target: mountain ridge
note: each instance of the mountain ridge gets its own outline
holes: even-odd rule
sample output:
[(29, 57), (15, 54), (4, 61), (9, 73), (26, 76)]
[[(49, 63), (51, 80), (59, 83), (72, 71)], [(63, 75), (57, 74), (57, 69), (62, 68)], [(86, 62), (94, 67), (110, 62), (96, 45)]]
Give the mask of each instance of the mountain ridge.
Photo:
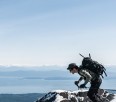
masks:
[[(34, 102), (91, 102), (91, 101), (87, 96), (87, 94), (88, 90), (83, 90), (73, 91), (59, 90), (54, 90), (48, 93), (44, 96), (40, 98), (36, 101)], [(100, 89), (99, 88), (98, 94), (102, 97), (102, 101), (100, 102), (107, 102), (106, 99), (110, 101), (111, 102), (112, 102), (116, 101), (116, 95), (108, 92), (106, 90)]]

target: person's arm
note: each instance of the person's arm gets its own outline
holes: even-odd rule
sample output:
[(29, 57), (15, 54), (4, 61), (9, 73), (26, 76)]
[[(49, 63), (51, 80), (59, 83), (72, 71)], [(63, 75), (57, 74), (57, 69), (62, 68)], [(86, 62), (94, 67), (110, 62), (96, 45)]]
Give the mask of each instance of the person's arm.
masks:
[(89, 73), (89, 72), (85, 70), (81, 70), (80, 73), (81, 75), (85, 77), (85, 83), (84, 81), (85, 86), (88, 82), (91, 82), (89, 81), (93, 78), (92, 77)]
[(78, 81), (79, 81), (79, 84), (84, 78), (81, 76)]
[(79, 80), (74, 82), (77, 87), (78, 85), (78, 84), (85, 78), (81, 77), (80, 76)]

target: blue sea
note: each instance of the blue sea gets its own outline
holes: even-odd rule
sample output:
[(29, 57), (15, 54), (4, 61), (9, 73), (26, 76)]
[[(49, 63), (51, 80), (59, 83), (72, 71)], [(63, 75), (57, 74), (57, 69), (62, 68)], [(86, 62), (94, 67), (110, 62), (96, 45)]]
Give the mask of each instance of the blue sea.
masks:
[[(53, 80), (37, 79), (29, 79), (13, 78), (9, 78), (7, 79), (3, 78), (5, 79), (0, 78), (0, 93), (14, 93), (12, 94), (16, 93), (14, 94), (19, 93), (46, 93), (52, 90), (56, 90), (60, 89), (65, 90), (70, 90), (75, 91), (73, 90), (78, 90), (78, 88), (74, 85), (74, 81), (76, 80)], [(104, 79), (102, 84), (101, 87), (101, 88), (106, 89), (116, 89), (116, 80), (114, 79), (106, 80)], [(89, 87), (89, 83), (87, 86)]]
[[(13, 71), (9, 70), (11, 71), (0, 71), (0, 93), (20, 94), (25, 93), (46, 93), (52, 90), (60, 90), (58, 89), (65, 90), (69, 90), (74, 91), (79, 89), (74, 85), (74, 81), (78, 80), (79, 78), (79, 76), (77, 74), (73, 75), (68, 72), (69, 71), (63, 70), (39, 70), (35, 71), (31, 70), (21, 70)], [(101, 88), (106, 89), (116, 89), (116, 70), (113, 69), (113, 71), (110, 69), (109, 68), (107, 73), (108, 75), (109, 76), (104, 78), (102, 83)], [(89, 87), (90, 85), (88, 84), (87, 86)]]

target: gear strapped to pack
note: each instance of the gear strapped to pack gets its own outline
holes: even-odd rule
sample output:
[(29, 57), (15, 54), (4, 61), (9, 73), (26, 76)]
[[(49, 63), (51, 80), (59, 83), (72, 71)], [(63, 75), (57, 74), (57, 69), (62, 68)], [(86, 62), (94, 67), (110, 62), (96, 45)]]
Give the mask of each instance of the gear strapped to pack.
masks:
[(91, 59), (91, 55), (89, 53), (89, 57), (84, 57), (84, 56), (80, 54), (83, 58), (82, 64), (81, 68), (90, 70), (91, 71), (97, 75), (98, 76), (102, 76), (102, 78), (104, 78), (103, 75), (104, 72), (105, 76), (107, 76), (106, 71), (106, 70), (102, 64), (98, 63), (98, 62)]

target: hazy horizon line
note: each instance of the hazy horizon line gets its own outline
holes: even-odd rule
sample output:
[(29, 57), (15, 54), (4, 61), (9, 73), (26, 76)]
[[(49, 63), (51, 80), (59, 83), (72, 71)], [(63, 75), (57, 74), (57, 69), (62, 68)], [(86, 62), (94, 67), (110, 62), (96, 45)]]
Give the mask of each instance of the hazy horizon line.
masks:
[[(47, 67), (52, 66), (59, 66), (57, 67), (61, 66), (60, 67), (68, 66), (68, 63), (67, 65), (63, 64), (65, 65), (52, 64), (39, 65), (30, 65), (24, 64), (25, 65), (15, 64), (6, 65), (0, 64), (0, 66), (11, 67), (11, 66), (22, 67), (44, 67), (45, 65), (45, 67), (49, 66)], [(116, 66), (116, 64), (104, 64), (104, 66)]]

